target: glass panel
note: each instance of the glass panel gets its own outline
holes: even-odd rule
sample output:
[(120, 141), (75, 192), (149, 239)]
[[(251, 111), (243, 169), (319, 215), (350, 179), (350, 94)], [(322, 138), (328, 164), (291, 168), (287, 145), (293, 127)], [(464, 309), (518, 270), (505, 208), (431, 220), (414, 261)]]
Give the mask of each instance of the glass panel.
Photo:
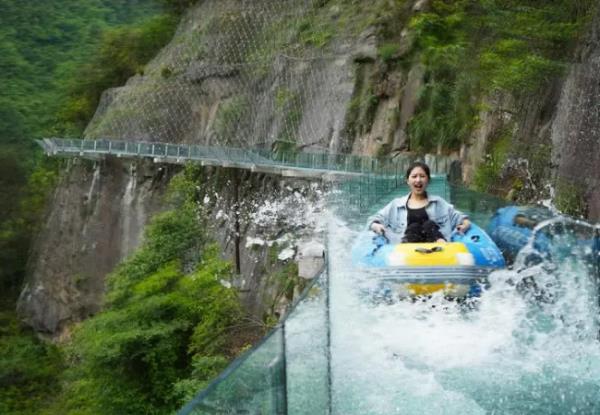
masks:
[(473, 221), (483, 228), (487, 227), (491, 218), (496, 211), (500, 208), (509, 205), (507, 201), (498, 197), (474, 191), (462, 186), (450, 185), (450, 201), (456, 208), (470, 216)]
[(259, 346), (235, 361), (230, 366), (221, 376), (178, 413), (181, 415), (191, 414), (195, 415), (206, 414), (284, 414), (286, 405), (284, 341), (284, 332), (282, 328), (278, 328), (262, 341)]
[(76, 140), (70, 139), (72, 140), (68, 140), (68, 144), (67, 146), (69, 150), (74, 151), (78, 151), (80, 148), (81, 144), (81, 140)]
[(109, 147), (109, 141), (107, 140), (102, 139), (96, 141), (96, 151), (100, 151), (105, 152), (103, 151), (108, 151)]
[(165, 151), (166, 146), (165, 144), (157, 143), (153, 145), (153, 154), (156, 156), (164, 156), (165, 154), (166, 149)]
[(140, 148), (140, 154), (147, 155), (152, 155), (152, 144), (150, 143), (141, 143)]
[(178, 155), (179, 146), (175, 145), (167, 145), (166, 148), (166, 155), (170, 156), (177, 157)]
[(133, 154), (137, 153), (137, 143), (135, 142), (126, 142), (125, 148), (124, 152), (129, 154)]
[(251, 350), (236, 360), (214, 381), (191, 402), (180, 410), (179, 415), (196, 414), (258, 414), (316, 413), (323, 414), (328, 413), (330, 400), (329, 387), (329, 328), (328, 319), (326, 278), (323, 273), (319, 278), (315, 279), (303, 294), (282, 325), (274, 330), (260, 343)]
[[(402, 170), (394, 168), (394, 174), (384, 176), (376, 175), (362, 175), (355, 178), (336, 183), (332, 192), (330, 201), (341, 217), (355, 223), (365, 220), (370, 215), (374, 213), (394, 198), (402, 196), (408, 192), (408, 187), (405, 183)], [(428, 188), (428, 193), (450, 199), (450, 189), (445, 175), (433, 175)]]
[(323, 274), (313, 287), (309, 289), (306, 296), (289, 315), (285, 322), (285, 335), (287, 372), (287, 392), (288, 414), (326, 414), (330, 412), (330, 377), (329, 354), (329, 320), (327, 294), (327, 279)]
[(201, 150), (200, 146), (196, 145), (192, 145), (191, 147), (190, 156), (191, 158), (196, 159), (200, 158), (201, 156)]
[(121, 152), (125, 151), (125, 145), (126, 143), (122, 141), (112, 141), (111, 146), (111, 150), (114, 152)]
[(182, 157), (189, 157), (190, 155), (189, 146), (182, 145), (180, 146), (179, 147), (179, 155)]

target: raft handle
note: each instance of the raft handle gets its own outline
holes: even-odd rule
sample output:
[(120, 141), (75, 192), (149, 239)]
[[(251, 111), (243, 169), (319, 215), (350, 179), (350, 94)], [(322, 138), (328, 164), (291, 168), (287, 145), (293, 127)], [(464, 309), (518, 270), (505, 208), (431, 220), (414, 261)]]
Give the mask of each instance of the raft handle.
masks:
[(415, 252), (417, 252), (425, 254), (429, 254), (435, 252), (440, 252), (444, 249), (440, 246), (435, 246), (430, 249), (429, 248), (419, 247), (415, 248)]

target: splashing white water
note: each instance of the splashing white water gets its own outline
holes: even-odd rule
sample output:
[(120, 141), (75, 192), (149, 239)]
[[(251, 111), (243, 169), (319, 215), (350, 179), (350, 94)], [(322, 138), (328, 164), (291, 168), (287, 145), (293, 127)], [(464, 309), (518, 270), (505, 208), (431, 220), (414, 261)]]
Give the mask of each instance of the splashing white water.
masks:
[[(350, 271), (348, 249), (357, 234), (338, 224), (331, 227), (330, 251), (332, 388), (334, 414), (447, 414), (600, 413), (597, 397), (600, 390), (600, 345), (597, 340), (598, 320), (597, 291), (585, 265), (577, 260), (540, 264), (521, 269), (497, 271), (490, 278), (492, 287), (484, 293), (474, 309), (467, 309), (451, 301), (435, 296), (427, 301), (378, 304), (363, 295), (357, 288), (357, 276)], [(526, 281), (536, 281), (535, 289), (527, 286)]]

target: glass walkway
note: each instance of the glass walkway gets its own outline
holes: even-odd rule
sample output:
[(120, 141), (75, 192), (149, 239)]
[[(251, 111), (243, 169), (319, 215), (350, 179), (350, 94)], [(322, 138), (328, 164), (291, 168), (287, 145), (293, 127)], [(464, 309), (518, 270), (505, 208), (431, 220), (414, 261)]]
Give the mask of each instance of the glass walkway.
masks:
[[(274, 151), (262, 148), (239, 148), (148, 142), (110, 140), (106, 139), (90, 140), (51, 138), (46, 138), (37, 141), (48, 156), (69, 157), (78, 157), (96, 159), (109, 155), (122, 158), (133, 158), (150, 159), (156, 162), (182, 164), (189, 162), (222, 167), (246, 169), (251, 171), (323, 181), (333, 183), (330, 197), (334, 203), (341, 203), (345, 206), (344, 215), (349, 221), (366, 212), (370, 212), (381, 198), (402, 187), (405, 181), (404, 174), (409, 164), (418, 158), (414, 156), (405, 156), (392, 159), (381, 159), (370, 157), (341, 154), (291, 151)], [(453, 160), (449, 157), (428, 155), (425, 160), (431, 168), (433, 179), (430, 186), (433, 191), (447, 198), (450, 194), (445, 176), (450, 171)]]
[[(405, 168), (416, 157), (403, 157), (392, 160), (385, 160), (369, 157), (341, 154), (307, 152), (277, 151), (261, 148), (240, 148), (179, 144), (151, 142), (109, 140), (108, 139), (90, 140), (51, 138), (45, 138), (37, 142), (48, 155), (55, 156), (98, 158), (107, 155), (132, 158), (149, 158), (157, 162), (172, 163), (198, 162), (204, 165), (213, 165), (225, 167), (235, 167), (256, 171), (282, 173), (290, 172), (300, 176), (330, 175), (343, 177), (370, 174), (394, 176), (402, 175)], [(431, 157), (426, 161), (431, 165), (432, 173), (446, 174), (450, 168), (452, 160), (446, 156)]]

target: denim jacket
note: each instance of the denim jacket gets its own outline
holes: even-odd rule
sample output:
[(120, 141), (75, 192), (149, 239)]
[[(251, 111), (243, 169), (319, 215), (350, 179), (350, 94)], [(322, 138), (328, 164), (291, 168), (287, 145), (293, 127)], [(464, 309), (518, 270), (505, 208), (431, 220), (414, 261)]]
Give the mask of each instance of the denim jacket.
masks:
[[(374, 221), (383, 224), (386, 229), (386, 235), (392, 243), (399, 243), (404, 235), (407, 227), (407, 205), (409, 194), (400, 198), (396, 198), (374, 215), (369, 218), (367, 223), (369, 228)], [(459, 211), (454, 209), (453, 205), (447, 202), (443, 198), (436, 196), (428, 196), (428, 204), (425, 209), (430, 220), (438, 224), (440, 231), (448, 242), (449, 241), (453, 230), (468, 216)]]

